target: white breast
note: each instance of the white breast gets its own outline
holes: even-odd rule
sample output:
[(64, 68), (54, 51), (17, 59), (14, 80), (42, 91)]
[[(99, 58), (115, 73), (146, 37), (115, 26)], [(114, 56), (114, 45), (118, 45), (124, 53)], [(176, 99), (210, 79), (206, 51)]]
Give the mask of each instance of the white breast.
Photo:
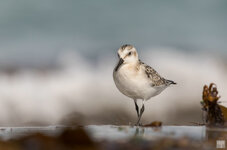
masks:
[(118, 71), (116, 73), (114, 70), (113, 75), (114, 81), (116, 85), (120, 92), (129, 97), (133, 99), (142, 99), (147, 100), (156, 95), (160, 93), (161, 93), (162, 89), (160, 88), (155, 88), (151, 86), (151, 82), (149, 78), (147, 77), (145, 73), (142, 69), (137, 70), (136, 69), (129, 66), (125, 65), (121, 67), (120, 67)]

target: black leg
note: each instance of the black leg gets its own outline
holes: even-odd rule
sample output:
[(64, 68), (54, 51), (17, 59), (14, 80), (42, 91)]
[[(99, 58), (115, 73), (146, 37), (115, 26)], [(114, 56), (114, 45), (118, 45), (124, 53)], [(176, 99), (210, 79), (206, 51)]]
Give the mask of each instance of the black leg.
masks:
[(143, 104), (141, 109), (140, 111), (141, 117), (145, 109), (144, 104)]
[(135, 106), (137, 113), (138, 118), (139, 116), (139, 108), (137, 104), (136, 100), (134, 100)]
[(140, 121), (143, 113), (145, 109), (144, 103), (143, 102), (142, 109), (141, 107), (140, 112), (138, 120), (136, 124), (136, 125), (140, 125)]

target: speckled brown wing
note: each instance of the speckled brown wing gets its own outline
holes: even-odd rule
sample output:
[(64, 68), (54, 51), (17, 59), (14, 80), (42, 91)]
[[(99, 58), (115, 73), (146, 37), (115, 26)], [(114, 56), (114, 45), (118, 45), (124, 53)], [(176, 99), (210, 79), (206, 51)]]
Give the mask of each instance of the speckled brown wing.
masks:
[(152, 86), (160, 86), (164, 85), (167, 86), (171, 84), (176, 84), (176, 83), (170, 80), (167, 80), (160, 76), (157, 72), (158, 71), (156, 71), (151, 67), (140, 61), (140, 64), (144, 66), (145, 70), (145, 72), (147, 76), (152, 82)]

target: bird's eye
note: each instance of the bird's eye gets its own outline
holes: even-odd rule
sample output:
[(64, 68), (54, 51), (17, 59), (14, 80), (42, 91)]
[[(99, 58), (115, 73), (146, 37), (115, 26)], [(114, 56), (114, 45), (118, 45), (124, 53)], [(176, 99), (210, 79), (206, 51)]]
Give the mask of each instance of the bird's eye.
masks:
[(128, 55), (129, 56), (133, 53), (129, 52)]
[(120, 55), (118, 54), (119, 59), (120, 57)]

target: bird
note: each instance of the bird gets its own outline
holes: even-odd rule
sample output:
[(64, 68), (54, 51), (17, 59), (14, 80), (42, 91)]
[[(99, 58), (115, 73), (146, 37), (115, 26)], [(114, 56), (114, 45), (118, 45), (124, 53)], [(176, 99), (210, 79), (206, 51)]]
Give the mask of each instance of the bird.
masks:
[[(137, 51), (135, 47), (129, 44), (125, 45), (121, 46), (118, 50), (117, 54), (119, 59), (118, 62), (113, 71), (113, 79), (117, 88), (121, 93), (130, 98), (134, 100), (135, 108), (137, 113), (138, 119), (135, 125), (140, 127), (140, 121), (142, 116), (145, 109), (144, 103), (152, 97), (158, 95), (168, 87), (173, 84), (177, 83), (171, 80), (168, 80), (159, 75), (158, 72), (148, 65), (144, 63), (139, 59)], [(142, 106), (140, 110), (138, 105), (136, 101), (140, 99), (142, 100)]]

